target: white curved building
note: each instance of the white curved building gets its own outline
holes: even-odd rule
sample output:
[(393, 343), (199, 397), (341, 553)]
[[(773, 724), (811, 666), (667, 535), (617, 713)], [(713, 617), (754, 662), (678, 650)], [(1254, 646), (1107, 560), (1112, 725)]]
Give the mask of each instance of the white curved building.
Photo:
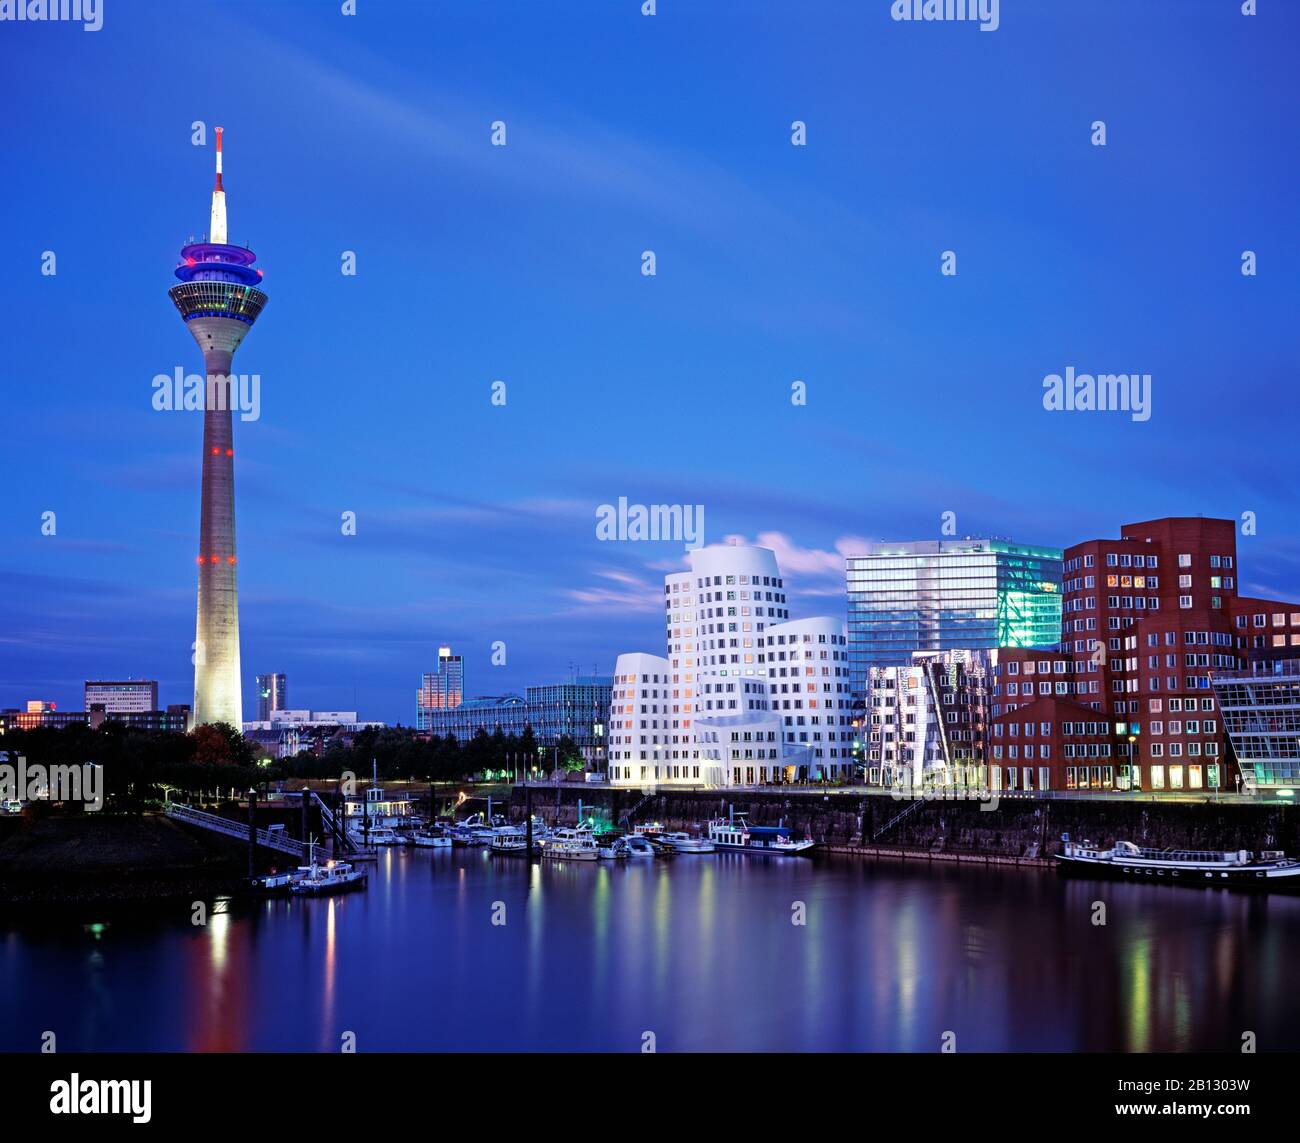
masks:
[[(667, 574), (664, 588), (667, 659), (638, 653), (618, 657), (613, 707), (621, 707), (617, 725), (611, 712), (611, 745), (610, 782), (619, 785), (659, 784), (691, 786), (752, 785), (812, 778), (849, 779), (853, 772), (846, 628), (843, 621), (827, 617), (790, 621), (784, 582), (773, 550), (753, 546), (720, 545), (689, 551), (690, 570)], [(667, 666), (667, 740), (661, 740), (654, 678)]]
[(766, 634), (766, 659), (769, 708), (780, 717), (788, 753), (805, 753), (806, 759), (788, 764), (806, 767), (806, 776), (846, 782), (854, 776), (851, 681), (846, 622), (830, 617), (817, 617), (771, 625)]
[(615, 666), (609, 712), (608, 768), (610, 780), (621, 784), (657, 784), (665, 780), (669, 764), (670, 723), (669, 678), (669, 661), (653, 654), (637, 652), (619, 655)]

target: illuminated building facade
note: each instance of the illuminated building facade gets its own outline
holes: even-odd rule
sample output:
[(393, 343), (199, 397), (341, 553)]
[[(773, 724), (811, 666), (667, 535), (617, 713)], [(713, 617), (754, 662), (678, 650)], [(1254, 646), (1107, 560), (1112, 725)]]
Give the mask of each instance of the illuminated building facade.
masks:
[(138, 713), (158, 710), (158, 685), (156, 680), (98, 681), (88, 680), (84, 684), (84, 709), (89, 712), (96, 706), (101, 706), (106, 714)]
[(621, 742), (611, 744), (609, 779), (614, 785), (746, 786), (813, 780), (849, 781), (853, 775), (850, 673), (846, 631), (840, 618), (822, 617), (791, 621), (783, 580), (773, 550), (740, 545), (717, 545), (687, 552), (690, 569), (665, 576), (664, 598), (667, 657), (636, 653), (620, 655), (615, 672), (614, 729)]
[(287, 710), (287, 678), (282, 672), (256, 675), (258, 721), (264, 722), (270, 720), (275, 712)]
[(438, 666), (435, 672), (423, 674), (417, 697), (416, 728), (423, 731), (431, 729), (433, 712), (452, 710), (464, 703), (464, 665), (462, 656), (453, 654), (449, 646), (441, 646), (438, 653)]
[(869, 544), (846, 560), (849, 649), (855, 695), (865, 695), (868, 669), (874, 666), (907, 666), (914, 652), (1055, 646), (1060, 638), (1062, 551), (1058, 548), (1023, 545), (993, 538)]

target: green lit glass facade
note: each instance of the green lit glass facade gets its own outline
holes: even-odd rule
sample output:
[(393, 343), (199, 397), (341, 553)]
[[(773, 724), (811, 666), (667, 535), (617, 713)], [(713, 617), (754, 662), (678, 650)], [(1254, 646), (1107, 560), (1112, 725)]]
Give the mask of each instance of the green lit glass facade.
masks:
[(955, 540), (874, 544), (846, 561), (849, 645), (855, 695), (864, 695), (868, 667), (908, 665), (914, 651), (976, 650), (1002, 647), (1055, 647), (1060, 641), (1062, 549), (1015, 544), (1004, 540)]

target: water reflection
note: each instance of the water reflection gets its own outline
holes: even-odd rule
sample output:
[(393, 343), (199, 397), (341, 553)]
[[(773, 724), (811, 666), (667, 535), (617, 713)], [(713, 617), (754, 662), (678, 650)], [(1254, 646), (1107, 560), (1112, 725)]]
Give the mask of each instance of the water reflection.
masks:
[[(46, 1028), (58, 1030), (60, 1050), (337, 1050), (343, 1033), (355, 1032), (359, 1050), (639, 1050), (643, 1031), (654, 1031), (660, 1050), (847, 1050), (936, 1051), (945, 1032), (955, 1033), (959, 1050), (1239, 1050), (1243, 1030), (1257, 1032), (1261, 1051), (1300, 1047), (1300, 1006), (1287, 988), (1286, 953), (1300, 937), (1300, 900), (1171, 887), (1066, 880), (1034, 872), (717, 855), (631, 863), (531, 863), (474, 850), (385, 851), (372, 869), (370, 889), (343, 898), (240, 903), (194, 927), (187, 913), (117, 918), (93, 934), (81, 923), (8, 923), (0, 959), (0, 1048), (28, 1051)], [(492, 925), (494, 902), (504, 903), (506, 924)], [(802, 903), (804, 924), (792, 924), (795, 902)], [(1095, 924), (1097, 902), (1105, 904), (1105, 924)]]

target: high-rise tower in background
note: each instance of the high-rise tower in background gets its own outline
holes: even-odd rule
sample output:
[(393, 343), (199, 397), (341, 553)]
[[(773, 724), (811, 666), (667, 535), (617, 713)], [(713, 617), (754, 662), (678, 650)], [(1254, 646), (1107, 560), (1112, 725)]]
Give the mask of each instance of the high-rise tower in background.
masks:
[(171, 287), (170, 296), (203, 353), (206, 375), (202, 465), (196, 637), (194, 651), (195, 675), (194, 725), (222, 721), (238, 728), (242, 726), (242, 713), (235, 542), (233, 421), (232, 410), (239, 388), (229, 380), (233, 354), (269, 299), (258, 287), (263, 273), (252, 266), (256, 258), (251, 250), (227, 243), (226, 208), (222, 177), (222, 128), (216, 128), (216, 173), (208, 240), (184, 246), (175, 274), (181, 284)]
[(417, 694), (416, 729), (427, 730), (433, 725), (433, 713), (458, 708), (464, 702), (464, 666), (462, 656), (453, 654), (449, 646), (441, 646), (438, 653), (438, 667), (436, 672), (423, 674), (420, 689)]
[(287, 679), (284, 673), (258, 674), (256, 681), (258, 712), (258, 722), (270, 721), (273, 713), (287, 709)]

